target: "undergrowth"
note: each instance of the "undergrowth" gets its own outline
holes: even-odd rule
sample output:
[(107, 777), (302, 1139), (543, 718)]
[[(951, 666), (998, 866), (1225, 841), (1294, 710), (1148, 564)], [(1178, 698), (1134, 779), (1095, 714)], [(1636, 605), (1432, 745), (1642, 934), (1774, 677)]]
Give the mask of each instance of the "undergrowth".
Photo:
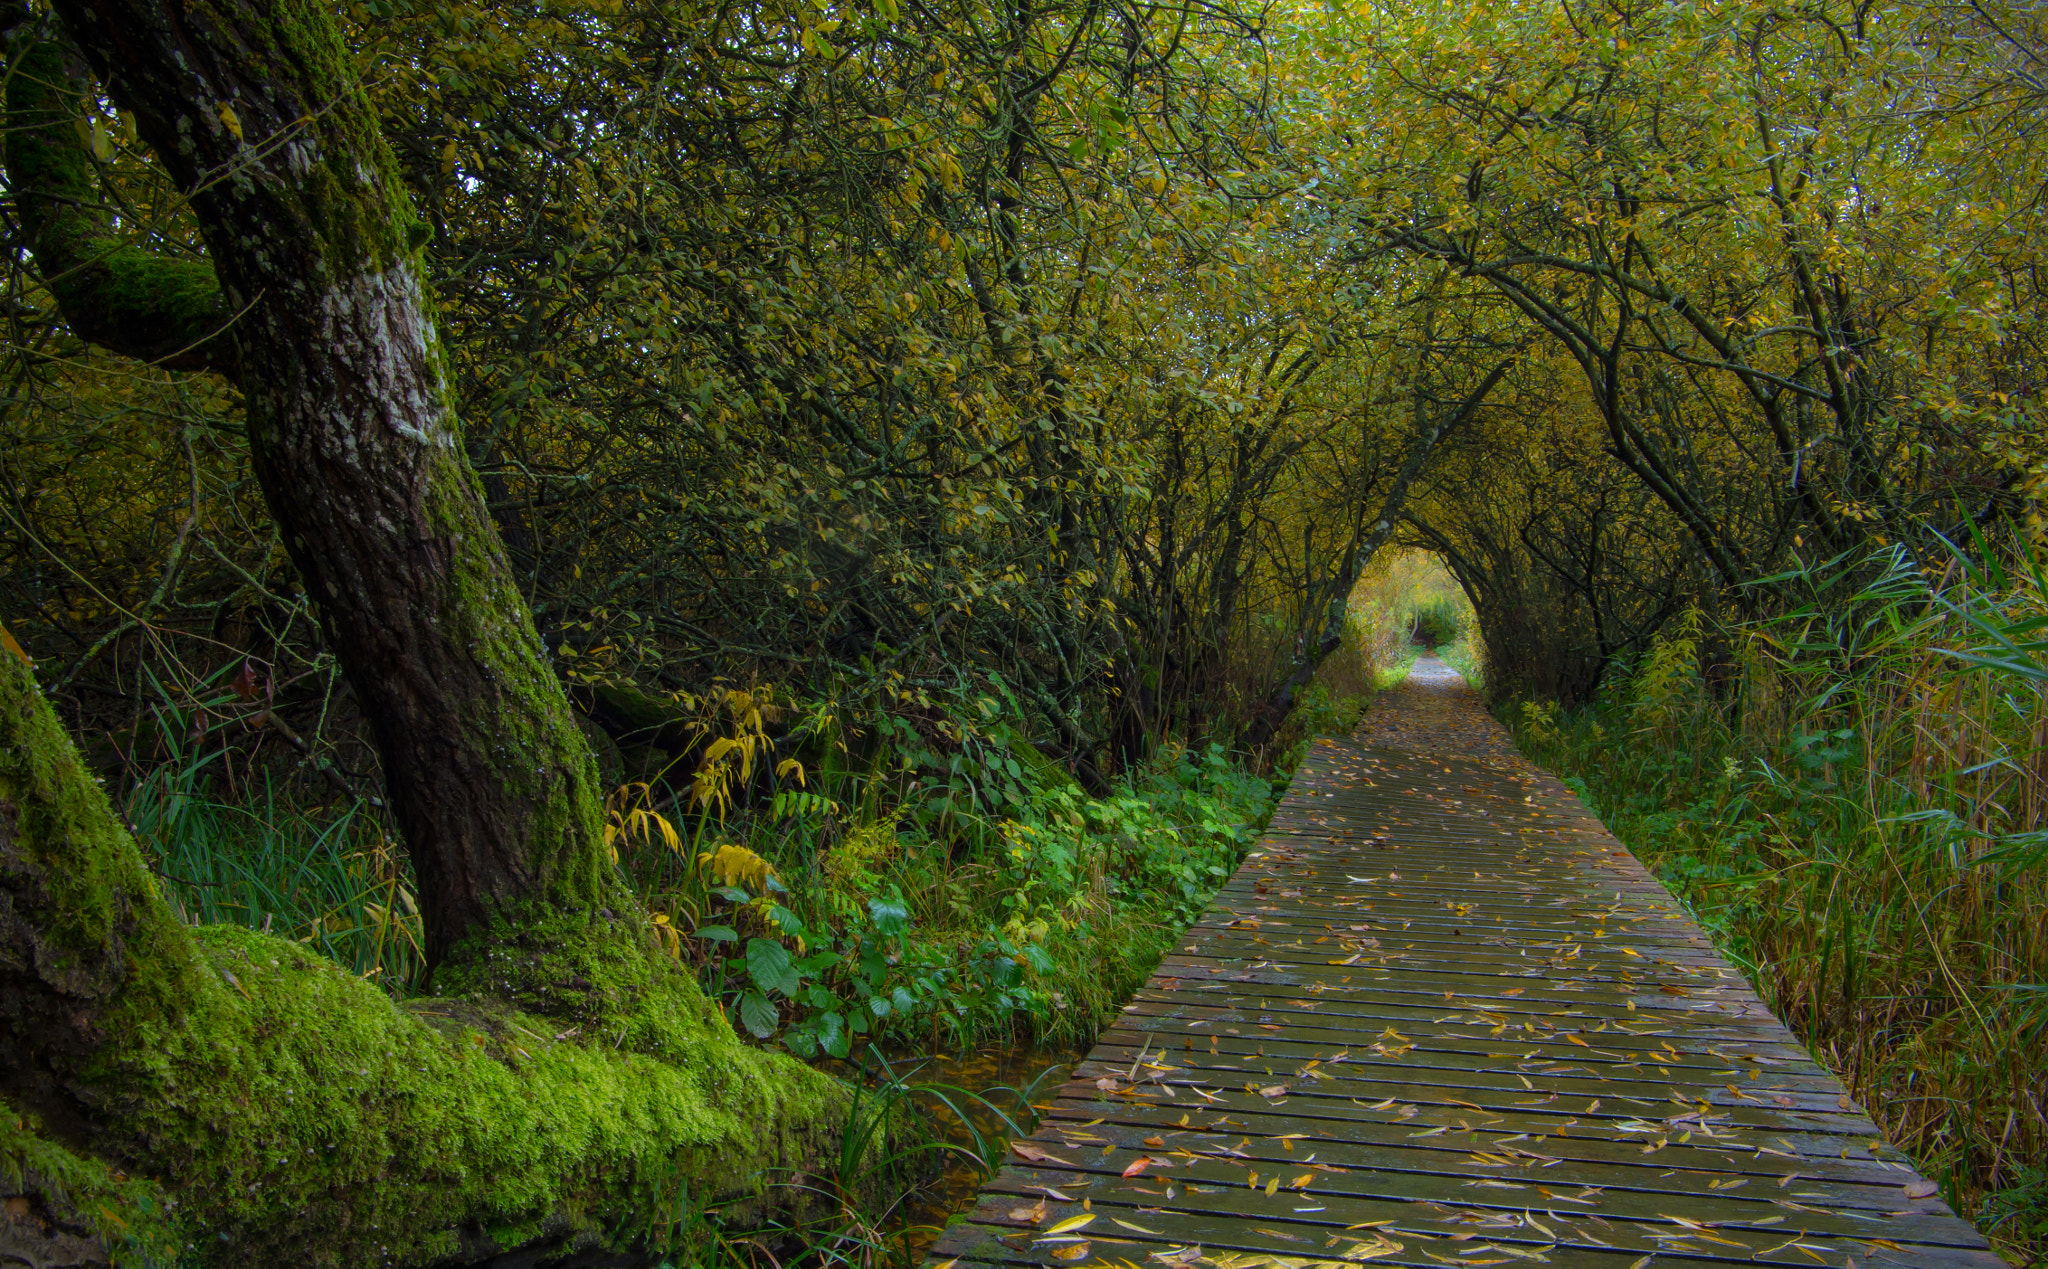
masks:
[(310, 800), (266, 771), (234, 780), (227, 768), (235, 753), (231, 748), (189, 746), (180, 738), (203, 737), (202, 706), (162, 695), (154, 712), (165, 749), (160, 762), (138, 780), (123, 802), (124, 815), (174, 907), (189, 923), (242, 925), (291, 938), (399, 995), (417, 983), (423, 963), (423, 938), (409, 867), (366, 798)]
[(2039, 570), (2014, 577), (1958, 559), (1944, 576), (1928, 577), (1896, 554), (1857, 571), (1870, 580), (1843, 601), (1845, 561), (1776, 580), (1813, 598), (1775, 619), (1716, 626), (1695, 612), (1670, 625), (1631, 672), (1611, 681), (1596, 705), (1575, 713), (1525, 702), (1510, 717), (1526, 753), (1560, 773), (1685, 902), (1818, 1058), (1840, 1074), (1888, 1135), (1942, 1185), (1946, 1199), (2022, 1260), (2048, 1252), (2048, 730), (2048, 664), (2040, 637), (2048, 600)]
[(1272, 785), (1232, 762), (1219, 744), (1197, 751), (1171, 744), (1102, 797), (1092, 797), (1000, 723), (984, 718), (975, 727), (940, 718), (921, 729), (903, 723), (863, 762), (851, 761), (818, 732), (809, 738), (825, 757), (812, 771), (785, 762), (772, 792), (720, 817), (711, 799), (644, 786), (616, 810), (623, 864), (660, 922), (676, 932), (671, 950), (692, 962), (740, 1028), (801, 1055), (845, 1057), (870, 1040), (890, 1038), (936, 1050), (1028, 1034), (1042, 1042), (1081, 1043), (1093, 1037), (1243, 858), (1270, 808)]
[[(845, 1057), (877, 1038), (934, 1048), (1029, 1035), (1046, 1042), (1082, 1043), (1104, 1023), (1241, 860), (1271, 808), (1273, 783), (1242, 768), (1219, 746), (1166, 745), (1102, 797), (1093, 797), (1006, 724), (995, 701), (887, 715), (858, 735), (821, 707), (781, 703), (765, 688), (711, 701), (703, 744), (685, 775), (624, 783), (607, 802), (614, 849), (676, 956), (692, 963), (739, 1030), (807, 1057)], [(229, 782), (220, 750), (170, 754), (128, 792), (124, 810), (173, 901), (191, 922), (245, 925), (293, 938), (402, 996), (419, 985), (421, 935), (408, 869), (367, 802), (293, 800), (264, 777)], [(187, 736), (192, 705), (165, 698), (158, 707), (162, 736)]]

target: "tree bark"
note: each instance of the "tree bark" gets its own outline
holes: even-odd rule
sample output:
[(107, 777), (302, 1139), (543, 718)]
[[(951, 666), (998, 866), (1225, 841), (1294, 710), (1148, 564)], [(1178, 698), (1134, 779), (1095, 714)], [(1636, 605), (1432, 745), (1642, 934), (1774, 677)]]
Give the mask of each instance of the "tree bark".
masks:
[[(221, 286), (211, 308), (185, 295), (179, 310), (235, 314), (227, 337), (246, 397), (255, 474), (381, 753), (389, 799), (418, 875), (429, 965), (481, 955), (487, 925), (534, 911), (624, 912), (632, 906), (614, 881), (602, 843), (596, 767), (548, 662), (466, 458), (421, 273), (426, 226), (417, 218), (335, 22), (318, 4), (230, 0), (176, 5), (148, 0), (63, 0), (54, 7), (76, 45), (190, 199)], [(108, 251), (85, 206), (90, 163), (45, 103), (37, 129), (9, 140), (10, 178), (34, 194), (37, 259), (75, 330), (123, 351), (137, 351), (134, 328), (146, 312), (107, 272), (135, 249)], [(30, 40), (16, 65), (45, 68), (26, 91), (52, 93), (50, 45)], [(190, 330), (138, 341), (143, 350), (174, 342)]]

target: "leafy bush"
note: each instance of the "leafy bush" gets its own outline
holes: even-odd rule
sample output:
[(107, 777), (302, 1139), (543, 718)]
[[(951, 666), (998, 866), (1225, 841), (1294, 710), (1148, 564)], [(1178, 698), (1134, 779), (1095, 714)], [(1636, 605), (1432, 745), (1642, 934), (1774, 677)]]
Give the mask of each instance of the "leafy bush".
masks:
[[(867, 738), (864, 765), (828, 748), (816, 790), (798, 787), (809, 776), (801, 762), (758, 763), (765, 784), (749, 799), (732, 790), (733, 813), (721, 818), (708, 803), (670, 823), (688, 796), (668, 798), (661, 812), (615, 797), (621, 859), (663, 924), (741, 1029), (803, 1055), (845, 1057), (876, 1037), (959, 1045), (1025, 1028), (1043, 1038), (1082, 1041), (1107, 1019), (1242, 859), (1272, 801), (1269, 782), (1238, 769), (1218, 744), (1197, 752), (1173, 744), (1106, 797), (1092, 797), (1014, 732), (999, 702), (978, 701), (915, 719), (895, 714)], [(792, 752), (818, 740), (816, 732), (784, 738)]]
[(1465, 615), (1459, 603), (1452, 598), (1434, 598), (1425, 602), (1416, 609), (1413, 620), (1414, 641), (1430, 648), (1442, 648), (1456, 642), (1465, 629)]

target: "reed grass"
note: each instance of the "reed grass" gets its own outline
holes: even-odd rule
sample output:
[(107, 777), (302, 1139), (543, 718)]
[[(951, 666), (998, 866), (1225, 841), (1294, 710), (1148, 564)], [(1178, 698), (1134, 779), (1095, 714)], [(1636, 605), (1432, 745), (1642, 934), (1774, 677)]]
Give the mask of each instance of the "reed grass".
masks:
[(1611, 827), (1687, 903), (1790, 1026), (1961, 1211), (2024, 1263), (2048, 1250), (2048, 808), (2048, 670), (2039, 636), (2048, 599), (2039, 569), (2010, 576), (1960, 553), (1932, 576), (1897, 552), (1875, 563), (1838, 561), (1777, 580), (1800, 597), (1780, 617), (1719, 626), (1690, 613), (1590, 707), (1574, 714), (1528, 702), (1511, 719), (1528, 754), (1566, 776)]
[(230, 799), (216, 795), (210, 769), (222, 752), (167, 762), (146, 775), (128, 796), (124, 810), (140, 845), (163, 881), (166, 896), (187, 922), (239, 924), (293, 938), (398, 995), (411, 991), (423, 970), (423, 937), (408, 864), (363, 803), (305, 806), (282, 794), (268, 777)]

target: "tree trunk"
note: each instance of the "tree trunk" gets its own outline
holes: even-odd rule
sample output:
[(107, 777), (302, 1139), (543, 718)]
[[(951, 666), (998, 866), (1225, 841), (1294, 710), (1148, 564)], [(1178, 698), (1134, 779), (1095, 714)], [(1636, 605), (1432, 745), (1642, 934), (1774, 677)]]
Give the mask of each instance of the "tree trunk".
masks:
[[(621, 912), (631, 904), (615, 885), (602, 844), (596, 769), (534, 630), (464, 452), (420, 267), (425, 235), (335, 24), (320, 5), (236, 0), (178, 5), (140, 0), (66, 0), (55, 7), (80, 50), (192, 202), (226, 302), (204, 307), (187, 295), (178, 312), (235, 313), (229, 337), (247, 402), (255, 473), (382, 756), (389, 800), (418, 874), (429, 966), (440, 965), (496, 916), (516, 921), (529, 911)], [(71, 184), (36, 206), (68, 209), (40, 217), (36, 261), (46, 271), (90, 256), (104, 235), (77, 209), (89, 160), (64, 153), (68, 120), (9, 147), (12, 177), (62, 172)], [(57, 291), (68, 319), (95, 318), (79, 332), (133, 352), (144, 317), (171, 328), (161, 304), (126, 287), (88, 287), (90, 267)], [(32, 48), (18, 63), (55, 67), (57, 58)]]
[(20, 6), (11, 13), (9, 180), (46, 280), (76, 332), (118, 351), (235, 371), (245, 391), (256, 474), (379, 745), (391, 802), (414, 861), (439, 999), (400, 1005), (296, 944), (240, 928), (186, 929), (165, 906), (137, 851), (18, 659), (0, 652), (0, 1184), (27, 1199), (28, 1219), (0, 1225), (6, 1239), (40, 1228), (53, 1255), (82, 1239), (126, 1260), (233, 1265), (482, 1263), (513, 1247), (527, 1265), (670, 1242), (694, 1204), (738, 1199), (728, 1218), (814, 1205), (827, 1186), (761, 1188), (832, 1159), (849, 1110), (841, 1085), (788, 1059), (743, 1047), (689, 972), (663, 954), (605, 852), (595, 768), (510, 574), (462, 448), (419, 266), (424, 237), (328, 10), (314, 2), (65, 0), (54, 6), (76, 43), (191, 199), (221, 285), (210, 301), (188, 267), (171, 271), (176, 287), (144, 285), (150, 261), (111, 234), (76, 130), (64, 55)]

